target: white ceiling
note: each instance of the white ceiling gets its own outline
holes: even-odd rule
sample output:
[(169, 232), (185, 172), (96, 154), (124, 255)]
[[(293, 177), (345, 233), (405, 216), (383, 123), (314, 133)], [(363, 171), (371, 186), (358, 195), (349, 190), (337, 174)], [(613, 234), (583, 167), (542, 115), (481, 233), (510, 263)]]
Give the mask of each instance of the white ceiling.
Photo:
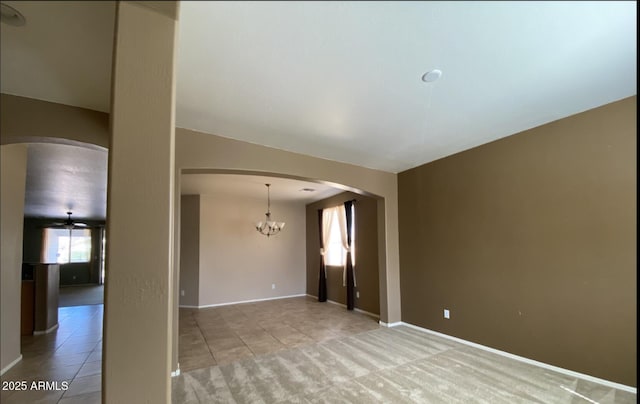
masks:
[[(637, 2), (590, 1), (510, 2), (257, 2), (181, 1), (177, 67), (177, 126), (320, 157), (392, 172), (399, 172), (517, 132), (637, 94)], [(5, 1), (25, 14), (27, 22), (22, 28), (1, 24), (1, 92), (108, 112), (115, 1)], [(442, 69), (442, 79), (427, 85), (419, 79), (428, 69)]]
[(296, 202), (306, 204), (338, 194), (343, 190), (324, 184), (277, 177), (269, 177), (250, 175), (228, 174), (182, 174), (181, 179), (181, 194), (186, 195), (191, 194), (216, 195), (223, 193), (239, 197), (264, 199), (266, 203), (268, 191), (265, 184), (270, 184), (269, 192), (271, 201), (278, 202)]
[[(181, 3), (178, 61), (177, 100), (177, 126), (392, 172), (397, 172), (588, 109), (636, 94), (636, 2), (455, 2), (374, 2), (185, 2)], [(441, 80), (429, 85), (420, 80), (424, 72), (438, 67), (443, 73)]]
[(115, 12), (115, 1), (1, 1), (20, 11), (26, 19), (26, 25), (18, 27), (1, 23), (1, 51), (0, 80), (2, 93), (16, 95), (101, 111), (108, 113), (110, 102), (112, 55)]

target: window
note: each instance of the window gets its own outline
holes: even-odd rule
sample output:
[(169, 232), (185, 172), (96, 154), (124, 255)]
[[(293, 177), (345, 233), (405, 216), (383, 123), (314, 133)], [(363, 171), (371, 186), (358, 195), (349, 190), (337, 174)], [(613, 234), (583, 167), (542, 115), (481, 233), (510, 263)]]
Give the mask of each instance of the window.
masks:
[[(333, 208), (324, 209), (323, 215), (327, 215), (323, 220), (324, 225), (323, 232), (328, 240), (325, 247), (325, 265), (332, 266), (344, 266), (346, 263), (346, 250), (344, 246), (346, 245), (346, 239), (343, 243), (342, 232), (344, 231), (346, 235), (346, 217), (344, 205), (341, 205)], [(351, 225), (351, 240), (352, 262), (355, 266), (354, 242), (355, 226)], [(340, 224), (341, 219), (345, 226), (343, 230)], [(351, 217), (353, 221), (354, 216)]]
[(330, 215), (330, 219), (328, 229), (324, 229), (323, 231), (328, 231), (328, 242), (325, 251), (325, 264), (331, 266), (343, 266), (346, 259), (346, 255), (342, 243), (342, 237), (340, 233), (340, 228), (338, 216), (340, 214), (339, 210), (344, 210), (340, 205), (338, 207), (326, 209), (328, 215)]
[(44, 245), (42, 255), (42, 262), (49, 263), (81, 263), (90, 261), (91, 253), (91, 230), (87, 229), (59, 229), (47, 228), (44, 232)]

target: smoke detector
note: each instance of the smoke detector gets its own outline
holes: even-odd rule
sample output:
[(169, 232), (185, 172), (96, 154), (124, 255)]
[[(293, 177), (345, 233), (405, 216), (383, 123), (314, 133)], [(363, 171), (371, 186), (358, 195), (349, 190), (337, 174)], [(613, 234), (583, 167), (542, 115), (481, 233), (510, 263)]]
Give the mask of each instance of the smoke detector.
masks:
[(442, 75), (442, 71), (438, 69), (433, 69), (433, 70), (426, 72), (422, 77), (422, 81), (428, 83), (437, 81)]

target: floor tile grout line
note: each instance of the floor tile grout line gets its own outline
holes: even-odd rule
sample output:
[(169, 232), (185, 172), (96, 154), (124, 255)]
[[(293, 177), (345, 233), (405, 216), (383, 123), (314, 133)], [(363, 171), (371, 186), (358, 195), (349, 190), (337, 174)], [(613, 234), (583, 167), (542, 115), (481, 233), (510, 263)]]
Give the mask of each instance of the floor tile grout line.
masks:
[[(80, 308), (63, 310), (64, 314), (59, 316), (60, 325), (55, 331), (48, 334), (21, 336), (21, 350), (29, 363), (9, 370), (2, 379), (56, 382), (69, 382), (69, 386), (77, 379), (86, 364), (90, 363), (93, 355), (102, 349), (102, 307), (77, 314), (82, 306), (75, 306)], [(41, 390), (48, 400), (59, 402), (65, 399), (68, 391), (54, 390), (56, 391)], [(79, 339), (79, 342), (85, 344), (87, 348), (76, 351), (74, 339)], [(68, 359), (71, 355), (76, 355), (80, 362)], [(97, 338), (93, 335), (96, 331), (101, 335)], [(86, 391), (87, 395), (96, 391)], [(99, 320), (99, 325), (95, 324), (95, 320)], [(103, 363), (101, 358), (96, 362)], [(90, 324), (87, 329), (86, 324)]]
[[(96, 348), (99, 344), (102, 349), (102, 337), (96, 343), (92, 349), (84, 360), (79, 367), (77, 372), (75, 372), (69, 383), (69, 388), (78, 377), (78, 375), (88, 361), (88, 360), (95, 351), (96, 353)], [(88, 321), (92, 321), (98, 314), (99, 310), (104, 310), (102, 305), (102, 309), (96, 309), (93, 314), (89, 316)], [(58, 403), (64, 399), (67, 394), (69, 390), (65, 390), (58, 401)], [(74, 336), (77, 331), (76, 329), (65, 341), (65, 342), (73, 336)], [(100, 327), (102, 334), (102, 324)], [(101, 364), (103, 359), (100, 359)], [(77, 306), (71, 306), (74, 307), (79, 307)]]
[[(459, 348), (449, 348), (431, 355), (426, 355), (421, 357), (397, 364), (392, 364), (388, 366), (384, 366), (379, 369), (366, 369), (369, 371), (362, 375), (356, 377), (352, 377), (343, 382), (331, 382), (324, 388), (338, 387), (346, 384), (350, 382), (354, 382), (364, 386), (357, 380), (378, 373), (395, 369), (401, 366), (405, 366), (412, 363), (439, 355), (446, 351)], [(349, 346), (340, 340), (349, 340), (353, 339), (353, 335), (350, 335), (328, 340), (316, 341), (310, 345), (316, 345), (320, 346), (327, 345), (328, 341), (337, 342)], [(227, 388), (233, 396), (233, 393), (228, 378), (221, 372)], [(291, 349), (291, 351), (299, 351), (303, 356), (308, 357), (304, 350), (297, 347)], [(283, 352), (276, 352), (260, 356), (264, 357), (273, 356), (279, 356), (283, 354)], [(280, 402), (284, 402), (299, 395), (300, 394), (290, 394), (283, 400), (278, 401)], [(236, 362), (251, 361), (255, 361), (259, 358), (253, 357), (241, 360)], [(365, 331), (359, 334), (372, 333), (378, 330), (372, 330), (368, 331)], [(230, 364), (224, 365), (216, 365), (211, 367), (222, 367)], [(319, 370), (323, 373), (326, 373), (322, 370)]]
[[(200, 326), (199, 325), (197, 319), (194, 319), (196, 323), (199, 333), (204, 341), (210, 356), (216, 363), (217, 365), (217, 360), (216, 360), (214, 355), (209, 346)], [(179, 363), (179, 359), (178, 357), (178, 361)]]
[[(367, 388), (366, 384), (362, 384), (362, 379), (375, 374), (381, 374), (390, 370), (395, 370), (400, 367), (409, 365), (422, 360), (433, 358), (451, 351), (462, 351), (464, 347), (454, 346), (456, 347), (448, 347), (432, 354), (426, 354), (414, 359), (407, 360), (401, 363), (384, 366), (378, 369), (367, 368), (368, 372), (360, 376), (352, 377), (345, 381), (341, 382), (330, 382), (325, 388), (339, 387), (348, 383), (353, 382), (365, 388)], [(225, 384), (228, 390), (232, 395), (234, 400), (238, 398), (233, 395), (233, 391), (226, 375), (222, 373)], [(303, 392), (298, 394), (289, 394), (284, 399), (278, 402), (286, 402), (286, 401), (301, 395), (308, 394)], [(353, 336), (344, 336), (346, 337), (336, 338), (338, 340), (349, 340)], [(298, 350), (305, 356), (307, 356), (305, 352), (297, 348), (292, 348), (292, 350)], [(323, 341), (317, 341), (314, 345), (325, 345)], [(280, 352), (269, 355), (278, 356), (283, 353)], [(254, 361), (258, 358), (248, 358), (247, 361)], [(196, 394), (197, 397), (200, 403), (200, 397)], [(219, 369), (222, 366), (216, 365)], [(373, 330), (370, 332), (374, 332), (377, 330)]]
[[(236, 323), (227, 321), (230, 319), (237, 319), (238, 315), (234, 314), (234, 311), (239, 311), (243, 321), (252, 323), (261, 321), (261, 317), (274, 311), (283, 312), (281, 305), (272, 305), (267, 309), (262, 310), (257, 314), (251, 309), (257, 306), (249, 304), (239, 304), (237, 305), (231, 305), (219, 310), (212, 308), (204, 309), (207, 311), (195, 311), (191, 310), (185, 311), (191, 315), (197, 328), (200, 328), (200, 334), (204, 337), (203, 326), (203, 321), (198, 320), (207, 317), (207, 314), (214, 314), (221, 317), (220, 321), (224, 323), (223, 328), (229, 329), (233, 333), (234, 337), (242, 342), (244, 348), (248, 349), (252, 358), (259, 355), (241, 335), (238, 330), (243, 327), (233, 327)], [(327, 310), (326, 306), (316, 308), (319, 310), (313, 310), (309, 308), (308, 304), (314, 302), (304, 299), (305, 309), (295, 311), (294, 313), (305, 318), (315, 314), (320, 314), (325, 315), (324, 321), (329, 321), (332, 315), (343, 315), (350, 312), (342, 311), (337, 308), (329, 310), (329, 314), (326, 314)], [(310, 334), (297, 326), (284, 322), (284, 324), (292, 328), (297, 332), (310, 340), (301, 344), (303, 345), (330, 340), (344, 336), (344, 330), (327, 329), (323, 330), (332, 334), (329, 338), (315, 338)], [(277, 351), (292, 348), (284, 343), (264, 326), (258, 324), (258, 328), (266, 333), (273, 339), (281, 344)], [(216, 355), (211, 349), (206, 336), (204, 339), (208, 349), (217, 363)], [(347, 322), (350, 323), (353, 319), (342, 319), (339, 323)], [(366, 315), (367, 322), (368, 324), (372, 318)], [(202, 367), (197, 367), (188, 370), (194, 370), (204, 368)], [(363, 331), (348, 334), (347, 336), (355, 334)], [(363, 315), (358, 312), (360, 318)], [(380, 327), (376, 324), (376, 329)], [(202, 315), (193, 315), (197, 313)]]

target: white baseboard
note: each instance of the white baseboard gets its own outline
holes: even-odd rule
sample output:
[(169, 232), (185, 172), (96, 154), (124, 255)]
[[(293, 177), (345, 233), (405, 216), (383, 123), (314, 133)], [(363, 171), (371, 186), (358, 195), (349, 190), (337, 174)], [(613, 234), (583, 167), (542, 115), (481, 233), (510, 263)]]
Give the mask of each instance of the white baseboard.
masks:
[(356, 308), (354, 308), (354, 311), (367, 315), (375, 319), (378, 319), (379, 321), (380, 316), (377, 314), (373, 313), (363, 310)]
[(171, 377), (176, 377), (180, 375), (181, 373), (180, 367), (178, 362), (177, 366), (177, 368), (176, 370), (171, 372)]
[[(367, 315), (374, 318), (378, 319), (381, 317), (377, 314), (373, 313), (357, 308), (354, 308), (354, 311)], [(332, 304), (338, 305), (345, 308), (347, 307), (346, 305), (341, 303), (330, 300), (325, 301)], [(317, 296), (306, 294), (306, 296), (311, 297), (317, 299)]]
[(22, 360), (23, 356), (21, 355), (19, 355), (15, 360), (10, 363), (0, 371), (0, 376), (3, 375), (19, 362)]
[(435, 331), (404, 322), (399, 322), (388, 325), (388, 327), (393, 327), (401, 325), (427, 333), (458, 342), (470, 346), (490, 352), (522, 362), (554, 371), (560, 373), (573, 377), (600, 384), (609, 387), (637, 394), (637, 388), (610, 381), (556, 366), (534, 360), (482, 345)]
[(55, 325), (51, 327), (46, 330), (42, 331), (35, 331), (34, 330), (33, 335), (42, 335), (50, 333), (57, 329), (59, 326), (59, 324), (55, 324)]
[(179, 308), (195, 308), (199, 309), (206, 308), (217, 307), (231, 305), (247, 303), (275, 300), (306, 296), (306, 294), (295, 294), (297, 295), (292, 295), (272, 297), (268, 298), (255, 299), (240, 301), (222, 303), (207, 305), (196, 306), (192, 306), (180, 305)]
[(379, 324), (385, 327), (392, 328), (390, 327), (394, 327), (404, 324), (401, 322), (386, 323), (382, 321), (379, 321)]
[[(377, 314), (366, 311), (358, 308), (354, 308), (354, 311), (367, 315), (374, 318), (379, 319), (380, 316)], [(345, 308), (347, 307), (346, 305), (341, 303), (330, 300), (327, 300), (327, 302), (333, 304), (338, 305)]]

